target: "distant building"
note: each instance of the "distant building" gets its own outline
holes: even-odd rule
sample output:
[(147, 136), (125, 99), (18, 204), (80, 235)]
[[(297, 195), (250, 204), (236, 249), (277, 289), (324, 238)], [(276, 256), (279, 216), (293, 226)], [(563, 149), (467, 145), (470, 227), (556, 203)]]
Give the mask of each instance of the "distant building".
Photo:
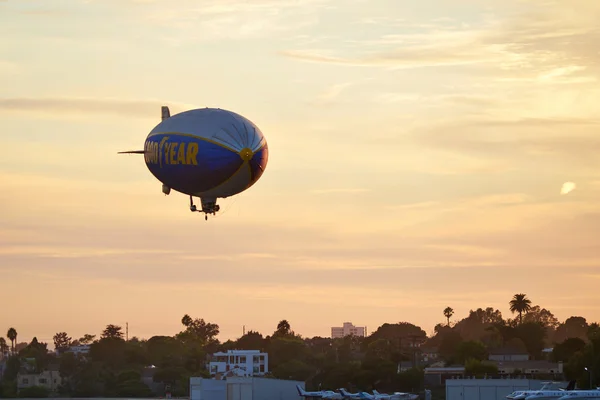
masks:
[(215, 353), (211, 356), (208, 368), (210, 375), (223, 374), (235, 369), (247, 376), (260, 376), (266, 374), (268, 371), (268, 353), (262, 353), (258, 350), (229, 350), (226, 352), (219, 352)]
[(363, 337), (365, 336), (366, 327), (358, 327), (354, 326), (351, 322), (344, 322), (342, 327), (331, 327), (331, 337), (335, 339), (336, 338), (342, 338), (351, 335)]
[(499, 374), (513, 374), (517, 373), (526, 374), (542, 374), (563, 375), (563, 362), (554, 363), (547, 360), (522, 360), (520, 361), (495, 361), (490, 363), (497, 365)]
[(70, 346), (67, 348), (60, 349), (56, 349), (55, 352), (58, 355), (66, 353), (73, 353), (76, 355), (84, 354), (88, 354), (90, 350), (90, 345), (80, 345), (76, 346)]
[(491, 350), (490, 349), (488, 359), (491, 361), (526, 361), (530, 359), (529, 354), (525, 351), (515, 350), (507, 348), (501, 348), (497, 349)]
[(23, 372), (19, 372), (17, 376), (17, 386), (18, 390), (19, 390), (35, 386), (43, 387), (47, 389), (52, 392), (56, 392), (61, 384), (62, 380), (59, 373), (58, 368), (51, 368), (53, 369), (46, 370), (39, 374)]
[(424, 362), (431, 362), (435, 361), (439, 359), (439, 355), (438, 348), (436, 347), (421, 347), (421, 360)]

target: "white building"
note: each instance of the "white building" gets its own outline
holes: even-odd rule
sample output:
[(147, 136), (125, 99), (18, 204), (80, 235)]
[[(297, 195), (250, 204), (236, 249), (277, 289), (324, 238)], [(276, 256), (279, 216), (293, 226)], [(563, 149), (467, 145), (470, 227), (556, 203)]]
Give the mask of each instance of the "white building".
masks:
[(217, 352), (212, 355), (208, 367), (208, 369), (212, 375), (225, 373), (235, 369), (241, 370), (246, 376), (258, 376), (263, 375), (268, 372), (268, 353), (262, 353), (258, 350), (229, 350), (226, 352)]
[(297, 386), (304, 389), (305, 385), (304, 382), (288, 380), (273, 379), (249, 377), (231, 377), (226, 380), (203, 379), (195, 377), (190, 377), (190, 400), (299, 400), (299, 394)]
[(351, 322), (344, 322), (342, 327), (331, 327), (331, 337), (335, 339), (336, 338), (340, 338), (351, 335), (364, 337), (365, 335), (366, 327), (358, 327), (354, 326)]
[(88, 354), (90, 350), (90, 345), (80, 345), (76, 346), (70, 346), (64, 350), (60, 350), (56, 349), (55, 352), (58, 356), (62, 353), (73, 353), (77, 355), (84, 354)]
[[(515, 391), (534, 390), (539, 390), (546, 381), (523, 379), (449, 379), (445, 381), (446, 389), (446, 400), (505, 400), (507, 395)], [(566, 387), (567, 382), (557, 382), (561, 387)]]

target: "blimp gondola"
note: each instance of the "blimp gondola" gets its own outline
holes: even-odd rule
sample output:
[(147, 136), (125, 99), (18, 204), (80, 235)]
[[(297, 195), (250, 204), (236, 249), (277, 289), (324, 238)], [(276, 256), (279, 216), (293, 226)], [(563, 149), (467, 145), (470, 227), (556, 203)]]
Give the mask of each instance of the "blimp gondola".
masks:
[[(190, 199), (190, 211), (204, 213), (207, 220), (209, 214), (215, 215), (220, 209), (216, 199), (230, 197), (240, 193), (254, 185), (264, 173), (268, 160), (268, 146), (264, 135), (256, 125), (246, 118), (234, 112), (216, 108), (193, 109), (171, 116), (168, 106), (161, 106), (161, 122), (150, 131), (144, 143), (144, 150), (122, 151), (118, 154), (143, 154), (147, 168), (162, 184), (162, 192), (168, 196), (172, 190), (188, 195)], [(201, 204), (200, 210), (194, 203), (194, 197), (200, 198)]]

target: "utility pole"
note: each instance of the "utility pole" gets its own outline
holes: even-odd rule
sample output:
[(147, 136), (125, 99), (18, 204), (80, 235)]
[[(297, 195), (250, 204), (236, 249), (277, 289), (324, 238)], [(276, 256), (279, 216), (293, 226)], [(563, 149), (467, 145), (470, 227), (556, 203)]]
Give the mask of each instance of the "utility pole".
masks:
[(126, 322), (126, 341), (128, 341), (128, 322)]
[(243, 335), (245, 335), (245, 325), (243, 325)]

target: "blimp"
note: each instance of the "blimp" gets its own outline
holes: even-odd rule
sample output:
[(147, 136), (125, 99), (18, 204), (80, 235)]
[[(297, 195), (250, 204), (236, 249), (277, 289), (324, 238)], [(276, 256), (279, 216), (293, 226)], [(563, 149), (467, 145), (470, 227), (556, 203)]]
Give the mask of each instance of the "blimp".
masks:
[[(152, 129), (146, 138), (143, 150), (120, 151), (119, 154), (143, 154), (146, 166), (156, 179), (162, 183), (162, 192), (168, 196), (172, 190), (189, 196), (191, 212), (203, 212), (207, 220), (209, 214), (215, 215), (221, 208), (217, 203), (218, 199), (234, 196), (248, 189), (258, 181), (264, 172), (268, 161), (268, 145), (263, 133), (253, 122), (234, 112), (218, 108), (202, 108), (185, 111), (171, 116), (169, 106), (161, 106), (161, 122)], [(194, 196), (200, 199), (200, 210), (194, 203)]]

